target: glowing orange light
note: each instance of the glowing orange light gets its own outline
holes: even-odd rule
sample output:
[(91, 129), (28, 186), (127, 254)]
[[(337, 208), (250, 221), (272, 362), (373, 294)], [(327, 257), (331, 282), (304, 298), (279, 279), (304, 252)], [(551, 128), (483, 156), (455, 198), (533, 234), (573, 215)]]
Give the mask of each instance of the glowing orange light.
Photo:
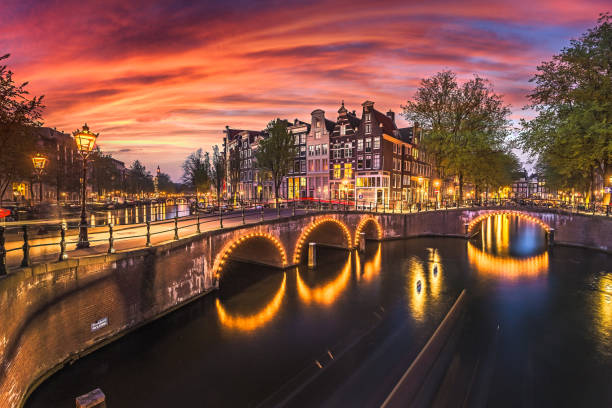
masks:
[(87, 157), (94, 149), (96, 140), (99, 134), (94, 133), (90, 131), (88, 125), (84, 124), (81, 130), (77, 130), (73, 132), (73, 136), (77, 145), (77, 148), (83, 157)]
[(530, 258), (520, 259), (498, 256), (486, 253), (475, 247), (472, 243), (468, 243), (468, 259), (478, 272), (503, 278), (507, 280), (516, 280), (522, 278), (532, 278), (547, 273), (549, 264), (548, 251), (541, 254)]
[(301, 299), (307, 304), (313, 302), (325, 305), (329, 305), (334, 302), (334, 301), (346, 287), (350, 279), (352, 253), (351, 253), (341, 272), (335, 280), (319, 288), (309, 288), (303, 281), (297, 268), (296, 278), (298, 293)]

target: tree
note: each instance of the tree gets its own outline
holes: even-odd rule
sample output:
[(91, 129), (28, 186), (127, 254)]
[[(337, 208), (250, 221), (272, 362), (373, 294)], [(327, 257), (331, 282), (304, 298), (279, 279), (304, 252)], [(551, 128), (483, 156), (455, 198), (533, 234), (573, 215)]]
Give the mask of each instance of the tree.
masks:
[(210, 176), (211, 172), (211, 166), (209, 152), (203, 153), (201, 148), (189, 155), (183, 164), (183, 174), (182, 179), (185, 184), (195, 189), (197, 197), (199, 191), (208, 191), (211, 186), (211, 180)]
[(132, 194), (140, 195), (145, 192), (151, 192), (154, 190), (153, 179), (149, 171), (136, 159), (128, 170), (127, 179), (127, 183), (128, 191)]
[(111, 155), (102, 153), (99, 149), (95, 149), (88, 159), (92, 169), (90, 182), (99, 196), (103, 195), (111, 191), (117, 190), (121, 188), (122, 177), (121, 172), (117, 167)]
[[(35, 140), (34, 127), (41, 127), (42, 111), (44, 107), (42, 103), (43, 97), (30, 97), (26, 87), (28, 82), (17, 85), (13, 78), (13, 72), (5, 65), (0, 65), (0, 203), (8, 187), (15, 180), (31, 176), (32, 172), (31, 157), (34, 152)], [(8, 59), (11, 54), (6, 54), (0, 57), (0, 61)]]
[(279, 189), (283, 179), (288, 173), (293, 163), (296, 152), (293, 135), (287, 129), (287, 122), (276, 119), (268, 124), (266, 131), (269, 137), (260, 141), (258, 149), (255, 156), (258, 169), (269, 174), (273, 182), (276, 206), (279, 210)]
[(535, 88), (528, 96), (531, 103), (525, 107), (533, 109), (538, 113), (534, 119), (521, 121), (522, 129), (518, 140), (525, 151), (538, 156), (537, 167), (546, 174), (555, 187), (574, 189), (594, 195), (596, 177), (605, 177), (612, 160), (612, 16), (607, 13), (601, 15), (596, 26), (589, 30), (578, 39), (570, 41), (570, 46), (537, 67), (538, 73), (529, 81), (535, 83)]
[(212, 164), (210, 174), (210, 178), (212, 183), (215, 188), (217, 197), (217, 204), (220, 205), (221, 194), (225, 177), (226, 165), (224, 155), (220, 153), (218, 146), (213, 146)]
[(158, 176), (158, 187), (159, 191), (162, 191), (168, 193), (175, 193), (177, 190), (175, 183), (171, 180), (170, 176), (166, 173), (160, 172)]
[(456, 76), (452, 71), (442, 71), (427, 79), (423, 79), (413, 99), (402, 106), (405, 118), (421, 125), (426, 130), (421, 140), (425, 149), (435, 160), (436, 165), (445, 169), (447, 173), (456, 174), (459, 179), (459, 195), (463, 198), (463, 186), (466, 179), (475, 178), (470, 172), (475, 161), (489, 160), (499, 153), (508, 151), (506, 140), (509, 133), (510, 123), (508, 119), (510, 112), (509, 106), (504, 104), (501, 96), (495, 93), (489, 81), (477, 76), (461, 85), (457, 83)]

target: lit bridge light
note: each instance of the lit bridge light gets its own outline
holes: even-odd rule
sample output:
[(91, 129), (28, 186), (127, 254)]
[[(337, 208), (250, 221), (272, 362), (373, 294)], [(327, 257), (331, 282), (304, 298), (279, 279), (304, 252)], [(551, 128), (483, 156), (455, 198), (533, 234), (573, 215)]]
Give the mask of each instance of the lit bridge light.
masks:
[(272, 300), (263, 308), (258, 312), (254, 314), (246, 316), (232, 315), (227, 311), (218, 298), (216, 300), (216, 308), (219, 320), (224, 327), (241, 331), (252, 331), (260, 328), (267, 324), (276, 316), (280, 309), (286, 290), (286, 273), (283, 273), (283, 279), (281, 285)]
[(296, 277), (298, 294), (305, 304), (309, 304), (312, 302), (325, 305), (331, 305), (345, 289), (350, 279), (352, 254), (351, 252), (340, 274), (332, 281), (318, 288), (310, 288), (301, 278), (298, 267), (296, 270)]

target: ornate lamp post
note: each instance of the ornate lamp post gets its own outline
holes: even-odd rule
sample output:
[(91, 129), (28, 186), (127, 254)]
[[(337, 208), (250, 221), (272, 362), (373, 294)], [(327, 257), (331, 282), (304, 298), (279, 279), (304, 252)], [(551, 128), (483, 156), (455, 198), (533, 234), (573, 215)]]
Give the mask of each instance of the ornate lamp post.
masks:
[(91, 245), (88, 240), (87, 228), (86, 205), (86, 187), (87, 165), (87, 159), (94, 148), (96, 140), (99, 134), (94, 133), (90, 131), (88, 126), (85, 123), (81, 130), (76, 130), (73, 134), (79, 153), (82, 158), (82, 174), (81, 207), (81, 217), (79, 231), (79, 237), (77, 245), (77, 248), (87, 248)]
[(39, 183), (39, 201), (42, 202), (42, 198), (43, 192), (41, 177), (47, 163), (48, 159), (44, 155), (37, 153), (32, 159), (34, 170), (37, 176), (37, 179)]

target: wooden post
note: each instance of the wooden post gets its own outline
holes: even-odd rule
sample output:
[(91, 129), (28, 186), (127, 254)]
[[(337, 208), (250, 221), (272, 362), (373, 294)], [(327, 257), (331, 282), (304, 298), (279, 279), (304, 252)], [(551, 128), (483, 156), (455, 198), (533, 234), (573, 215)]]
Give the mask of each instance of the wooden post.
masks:
[(198, 210), (197, 214), (197, 218), (196, 231), (199, 235), (201, 233), (200, 224), (200, 214)]
[(365, 234), (364, 232), (360, 232), (359, 237), (359, 251), (361, 252), (365, 252), (366, 246), (366, 241)]
[(555, 238), (555, 229), (553, 229), (551, 228), (547, 233), (547, 242), (550, 247), (554, 246)]
[(308, 267), (311, 268), (316, 268), (316, 263), (317, 265), (316, 258), (316, 243), (312, 242), (309, 242), (308, 251)]

